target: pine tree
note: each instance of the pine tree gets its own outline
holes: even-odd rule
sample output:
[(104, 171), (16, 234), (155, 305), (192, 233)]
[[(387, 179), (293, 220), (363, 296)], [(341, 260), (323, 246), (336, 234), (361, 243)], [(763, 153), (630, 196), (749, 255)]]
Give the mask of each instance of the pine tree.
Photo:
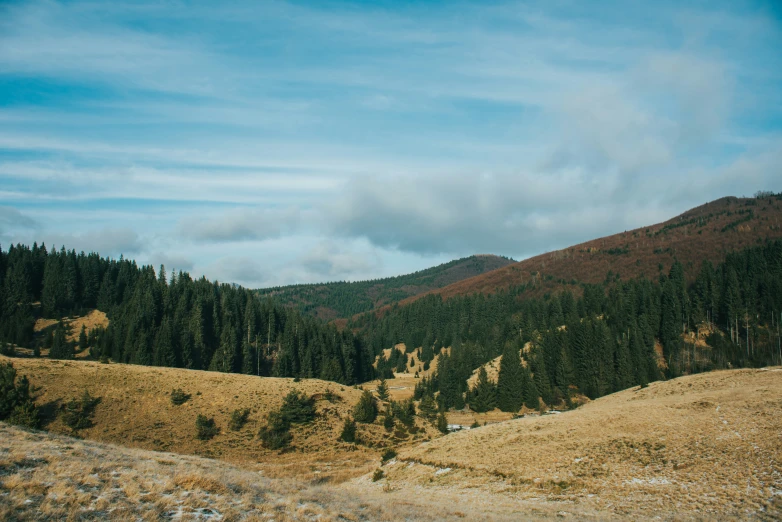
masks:
[(496, 390), (494, 385), (489, 381), (485, 366), (481, 366), (478, 376), (478, 380), (471, 393), (470, 409), (476, 412), (484, 412), (492, 410), (496, 407)]
[(420, 415), (431, 422), (435, 420), (437, 416), (438, 412), (438, 407), (433, 395), (426, 393), (422, 398), (418, 407)]
[(80, 332), (78, 341), (79, 351), (82, 352), (88, 347), (88, 341), (87, 337), (86, 328), (84, 324), (83, 324)]
[(377, 387), (376, 391), (379, 399), (383, 401), (387, 401), (389, 397), (388, 392), (388, 387), (385, 378), (381, 377), (380, 381)]
[(342, 430), (340, 436), (340, 440), (345, 442), (352, 443), (356, 442), (356, 435), (357, 427), (355, 421), (348, 416), (344, 421)]
[(55, 330), (55, 332), (52, 347), (49, 353), (49, 357), (53, 359), (74, 359), (74, 354), (73, 347), (71, 343), (67, 341), (65, 328), (61, 321)]
[(436, 423), (436, 427), (441, 433), (446, 434), (448, 433), (448, 424), (446, 416), (444, 412), (442, 412), (438, 415)]
[(376, 401), (375, 399), (369, 391), (365, 390), (361, 396), (353, 411), (353, 417), (357, 422), (366, 423), (373, 423), (377, 417), (378, 411)]
[(518, 348), (514, 343), (510, 343), (503, 353), (501, 360), (497, 386), (497, 405), (502, 411), (511, 412), (518, 412), (522, 405), (524, 397), (524, 391), (522, 377), (522, 367)]

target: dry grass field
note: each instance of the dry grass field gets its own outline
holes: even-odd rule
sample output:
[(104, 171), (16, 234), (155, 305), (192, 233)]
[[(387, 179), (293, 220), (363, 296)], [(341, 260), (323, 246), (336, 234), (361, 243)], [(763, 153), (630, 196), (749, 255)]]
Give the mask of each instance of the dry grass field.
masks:
[[(40, 520), (94, 520), (145, 521), (169, 520), (274, 521), (314, 520), (323, 521), (348, 521), (439, 520), (465, 514), (435, 499), (429, 507), (425, 501), (388, 503), (388, 495), (381, 490), (367, 492), (359, 497), (353, 491), (334, 486), (281, 478), (269, 479), (261, 466), (248, 464), (241, 467), (206, 458), (133, 449), (40, 432), (29, 432), (0, 422), (0, 519), (5, 521)], [(478, 512), (467, 512), (478, 518)]]
[[(71, 399), (78, 399), (85, 390), (101, 400), (96, 409), (94, 426), (77, 433), (82, 438), (149, 450), (166, 451), (217, 458), (241, 465), (260, 462), (268, 476), (291, 476), (321, 482), (340, 482), (367, 472), (375, 467), (383, 447), (415, 444), (437, 434), (432, 427), (402, 440), (392, 439), (378, 422), (373, 425), (359, 424), (358, 433), (365, 443), (358, 445), (338, 441), (343, 422), (359, 399), (361, 390), (331, 382), (307, 379), (296, 382), (288, 378), (269, 378), (212, 372), (81, 361), (60, 361), (44, 359), (0, 357), (11, 361), (19, 373), (28, 376), (45, 419), (44, 429), (55, 433), (72, 434), (57, 414), (62, 405)], [(256, 435), (266, 423), (266, 415), (281, 404), (284, 396), (293, 388), (316, 398), (317, 417), (313, 423), (294, 427), (292, 446), (283, 452), (264, 449)], [(196, 439), (195, 419), (199, 413), (214, 418), (221, 432), (209, 442)], [(242, 430), (235, 432), (227, 428), (231, 413), (238, 408), (249, 408), (249, 420)], [(170, 402), (170, 393), (176, 387), (192, 397), (177, 407)], [(330, 390), (333, 400), (325, 398)]]
[[(778, 520), (782, 511), (782, 368), (722, 371), (654, 383), (603, 397), (570, 412), (505, 420), (492, 413), (484, 414), (492, 425), (432, 439), (432, 433), (394, 443), (400, 455), (381, 467), (379, 446), (388, 441), (380, 425), (359, 428), (376, 447), (347, 445), (336, 440), (341, 419), (358, 398), (359, 390), (319, 381), (301, 381), (97, 363), (12, 359), (19, 372), (30, 376), (43, 410), (80, 394), (84, 387), (101, 398), (94, 427), (78, 433), (85, 441), (61, 435), (68, 430), (55, 419), (45, 427), (55, 433), (31, 432), (0, 424), (0, 518), (7, 520), (45, 519), (202, 520), (499, 520), (566, 518), (582, 520), (639, 519), (686, 520), (735, 519)], [(318, 398), (329, 389), (340, 398), (333, 402), (317, 401), (318, 420), (310, 426), (294, 428), (293, 448), (285, 453), (264, 450), (255, 436), (265, 412), (278, 405), (284, 393), (295, 387)], [(222, 433), (205, 443), (194, 438), (194, 416), (199, 412), (214, 416)], [(251, 407), (250, 424), (237, 434), (226, 429), (228, 416), (234, 407)], [(193, 397), (180, 407), (171, 405), (167, 395), (172, 387), (181, 387)], [(376, 470), (383, 470), (383, 478), (372, 480)]]
[(514, 498), (522, 515), (544, 514), (555, 507), (560, 516), (606, 519), (742, 519), (779, 520), (782, 511), (782, 367), (758, 370), (735, 370), (701, 374), (635, 388), (597, 399), (575, 410), (556, 415), (530, 416), (449, 435), (400, 452), (399, 458), (386, 470), (388, 487), (397, 488), (402, 496), (414, 492), (430, 496), (459, 495), (466, 504), (488, 496), (500, 503)]

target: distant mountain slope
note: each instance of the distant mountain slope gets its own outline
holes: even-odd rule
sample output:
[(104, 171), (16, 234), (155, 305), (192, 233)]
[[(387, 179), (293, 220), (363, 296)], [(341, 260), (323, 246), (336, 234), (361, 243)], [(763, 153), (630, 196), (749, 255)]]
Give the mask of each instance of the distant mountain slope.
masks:
[[(626, 280), (644, 275), (653, 279), (662, 271), (667, 272), (674, 260), (678, 259), (684, 265), (686, 277), (694, 279), (704, 259), (716, 263), (724, 259), (726, 253), (782, 237), (782, 194), (760, 198), (746, 198), (726, 197), (695, 208), (665, 222), (593, 240), (560, 250), (546, 253), (427, 292), (449, 297), (477, 293), (492, 293), (509, 287), (534, 282), (534, 287), (529, 294), (539, 296), (566, 286), (577, 290), (576, 283), (602, 283), (610, 276)], [(404, 300), (400, 304), (411, 302), (426, 294), (422, 293)]]
[(344, 318), (435, 289), (443, 287), (512, 264), (514, 260), (494, 255), (474, 255), (410, 274), (381, 279), (356, 282), (338, 282), (285, 286), (258, 290), (260, 296), (273, 296), (277, 302), (296, 307), (304, 312), (326, 320)]

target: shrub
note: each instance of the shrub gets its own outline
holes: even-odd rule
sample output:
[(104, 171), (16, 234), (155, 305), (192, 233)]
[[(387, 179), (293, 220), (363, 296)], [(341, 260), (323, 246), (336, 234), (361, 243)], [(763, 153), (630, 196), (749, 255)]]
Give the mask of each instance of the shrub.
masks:
[(356, 442), (356, 432), (357, 428), (356, 424), (354, 420), (349, 417), (345, 419), (340, 437), (341, 440), (345, 442), (352, 443)]
[(384, 417), (383, 423), (384, 429), (385, 427), (386, 431), (391, 432), (393, 429), (395, 425), (395, 420), (393, 416), (390, 412), (387, 412)]
[(246, 408), (244, 409), (237, 409), (232, 412), (230, 420), (228, 426), (230, 430), (234, 431), (238, 431), (242, 429), (246, 423), (248, 419), (250, 410)]
[(397, 456), (397, 452), (392, 448), (387, 448), (381, 455), (381, 459), (382, 463), (386, 463), (388, 461), (396, 457)]
[(372, 478), (372, 482), (376, 482), (380, 480), (384, 477), (384, 471), (379, 468), (374, 471)]
[(267, 425), (258, 432), (264, 447), (275, 450), (280, 449), (288, 445), (292, 439), (290, 432), (290, 422), (282, 415), (280, 411), (274, 411), (269, 413), (268, 418)]
[(311, 398), (306, 397), (304, 394), (296, 390), (292, 390), (285, 397), (279, 411), (284, 418), (291, 424), (302, 424), (310, 422), (315, 418), (315, 401)]
[(85, 429), (94, 426), (93, 417), (95, 409), (102, 399), (98, 397), (92, 397), (86, 389), (80, 400), (73, 399), (66, 404), (63, 416), (63, 422), (74, 432), (81, 429)]
[(414, 403), (412, 399), (407, 399), (409, 400), (398, 402), (392, 402), (392, 409), (395, 417), (406, 426), (409, 427), (413, 425), (416, 419), (414, 419), (416, 412)]
[(11, 363), (0, 363), (0, 420), (7, 420), (9, 423), (34, 428), (39, 427), (38, 415), (29, 391), (29, 382), (26, 376), (16, 379), (16, 371)]
[(470, 427), (472, 429), (479, 428), (480, 426), (480, 425), (477, 420), (475, 420)]
[(198, 414), (196, 421), (197, 438), (204, 441), (209, 440), (219, 433), (219, 428), (217, 427), (213, 418)]
[(185, 403), (191, 398), (191, 394), (187, 394), (181, 389), (178, 388), (171, 391), (170, 398), (172, 404), (177, 406)]
[(109, 364), (110, 362), (110, 361), (109, 357), (105, 355), (101, 355), (99, 361), (102, 364)]
[(378, 414), (377, 405), (375, 399), (369, 391), (364, 391), (353, 411), (353, 417), (357, 422), (368, 423), (374, 422)]

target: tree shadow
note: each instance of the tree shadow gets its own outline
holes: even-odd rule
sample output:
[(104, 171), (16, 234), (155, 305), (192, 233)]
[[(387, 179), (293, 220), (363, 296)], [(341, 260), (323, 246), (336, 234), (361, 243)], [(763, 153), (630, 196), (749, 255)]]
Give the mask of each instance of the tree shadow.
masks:
[(37, 407), (39, 414), (41, 429), (46, 429), (57, 417), (62, 406), (61, 399), (55, 399)]

